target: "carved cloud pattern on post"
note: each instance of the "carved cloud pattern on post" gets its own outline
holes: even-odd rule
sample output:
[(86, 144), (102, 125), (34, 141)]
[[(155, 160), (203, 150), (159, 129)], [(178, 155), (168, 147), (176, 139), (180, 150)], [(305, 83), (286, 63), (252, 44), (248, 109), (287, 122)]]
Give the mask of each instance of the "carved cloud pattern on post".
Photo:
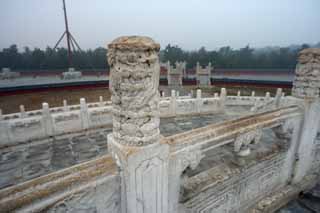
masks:
[(126, 145), (141, 146), (157, 142), (160, 134), (159, 129), (159, 95), (158, 91), (159, 77), (159, 73), (160, 69), (158, 56), (159, 44), (155, 43), (151, 38), (145, 37), (129, 36), (131, 37), (120, 37), (108, 45), (108, 60), (111, 71), (110, 77), (111, 83), (113, 114), (113, 135), (114, 139), (121, 144)]
[(301, 98), (307, 97), (308, 98), (319, 98), (320, 94), (320, 48), (308, 48), (300, 51), (298, 61), (295, 72), (295, 78), (293, 84), (292, 95)]

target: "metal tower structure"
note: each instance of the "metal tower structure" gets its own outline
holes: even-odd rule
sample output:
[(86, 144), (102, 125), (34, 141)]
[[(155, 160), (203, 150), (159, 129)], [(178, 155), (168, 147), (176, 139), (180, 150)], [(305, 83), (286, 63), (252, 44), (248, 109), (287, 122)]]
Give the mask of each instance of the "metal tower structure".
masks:
[(67, 14), (65, 0), (62, 0), (63, 4), (64, 17), (65, 21), (65, 30), (57, 42), (53, 49), (55, 50), (60, 43), (61, 43), (62, 39), (66, 36), (67, 41), (68, 55), (68, 63), (69, 67), (72, 67), (72, 52), (71, 48), (74, 50), (72, 51), (76, 51), (76, 48), (81, 51), (82, 51), (79, 45), (75, 39), (70, 32), (69, 29)]

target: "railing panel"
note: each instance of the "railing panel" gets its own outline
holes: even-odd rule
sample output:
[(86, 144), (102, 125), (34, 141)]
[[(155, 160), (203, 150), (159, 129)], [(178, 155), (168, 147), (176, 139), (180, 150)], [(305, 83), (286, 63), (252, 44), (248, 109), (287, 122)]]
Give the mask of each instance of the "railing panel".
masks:
[(61, 211), (66, 212), (71, 211), (116, 212), (120, 212), (119, 206), (120, 204), (120, 182), (115, 163), (109, 154), (103, 157), (84, 163), (47, 175), (4, 189), (0, 191), (0, 208), (2, 212), (52, 212)]

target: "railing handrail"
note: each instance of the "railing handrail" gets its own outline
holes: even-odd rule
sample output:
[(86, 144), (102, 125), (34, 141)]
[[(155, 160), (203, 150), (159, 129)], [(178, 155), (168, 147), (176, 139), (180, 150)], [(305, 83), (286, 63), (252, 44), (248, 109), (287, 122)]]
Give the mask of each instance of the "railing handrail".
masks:
[(199, 146), (203, 145), (207, 143), (212, 143), (217, 142), (211, 145), (217, 147), (224, 145), (224, 141), (233, 138), (239, 134), (241, 134), (260, 128), (273, 127), (281, 124), (285, 120), (293, 117), (300, 116), (302, 113), (301, 109), (295, 105), (290, 105), (292, 106), (285, 107), (270, 111), (260, 113), (243, 117), (236, 119), (225, 121), (217, 124), (213, 124), (178, 134), (167, 137), (162, 140), (162, 143), (166, 143), (170, 145), (171, 152), (177, 152), (181, 151), (185, 148), (190, 148), (190, 146)]
[[(51, 195), (56, 195), (60, 192), (71, 193), (71, 188), (76, 188), (81, 186), (81, 184), (92, 182), (96, 182), (99, 176), (117, 175), (117, 167), (110, 153), (99, 158), (91, 160), (90, 161), (75, 165), (71, 167), (30, 180), (13, 186), (0, 190), (0, 209), (4, 212), (9, 212), (17, 210), (21, 208), (25, 208), (32, 204), (36, 200), (45, 199), (50, 198), (50, 203), (55, 203), (55, 198), (51, 198)], [(44, 210), (40, 208), (43, 208), (50, 205), (49, 203), (43, 203), (43, 206), (37, 206), (38, 210)], [(73, 190), (79, 190), (78, 188)]]

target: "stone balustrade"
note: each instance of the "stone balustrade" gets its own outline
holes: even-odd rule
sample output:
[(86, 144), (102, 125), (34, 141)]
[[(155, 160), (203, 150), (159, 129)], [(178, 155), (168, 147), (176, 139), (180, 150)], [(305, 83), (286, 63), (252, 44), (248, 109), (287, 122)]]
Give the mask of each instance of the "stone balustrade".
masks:
[[(34, 210), (34, 202), (38, 199), (37, 196), (42, 195), (36, 210), (41, 210), (49, 208), (51, 212), (63, 208), (69, 211), (82, 208), (80, 205), (81, 202), (86, 210), (93, 208), (102, 213), (109, 209), (120, 213), (120, 196), (124, 196), (120, 191), (120, 181), (121, 173), (116, 172), (115, 163), (108, 154), (103, 157), (71, 167), (42, 177), (36, 178), (28, 182), (0, 191), (0, 205), (2, 209), (13, 210)], [(187, 168), (196, 169), (208, 151), (220, 150), (223, 147), (231, 145), (236, 146), (238, 136), (254, 131), (266, 129), (272, 129), (279, 134), (285, 134), (289, 131), (292, 135), (296, 131), (303, 112), (298, 106), (291, 106), (267, 112), (261, 113), (204, 127), (179, 134), (160, 139), (160, 143), (169, 145), (169, 180), (168, 184), (169, 192), (169, 204), (170, 212), (176, 212), (179, 204), (178, 198), (181, 190), (181, 186), (188, 188), (195, 184), (193, 178), (182, 179), (182, 175)], [(288, 146), (289, 142), (285, 140), (281, 146), (283, 151), (276, 154), (278, 152), (272, 152), (273, 157), (266, 163), (269, 172), (275, 175), (267, 181), (272, 181), (273, 185), (264, 185), (271, 188), (274, 186), (283, 185), (290, 175), (290, 169), (286, 168), (290, 163), (293, 156), (293, 147)], [(196, 194), (192, 194), (190, 198), (184, 201), (184, 205), (194, 209), (201, 208), (211, 202), (213, 198), (208, 195), (203, 202), (196, 203), (198, 198)], [(235, 181), (242, 177), (241, 173), (237, 172), (222, 178), (231, 178)], [(68, 179), (72, 180), (71, 191), (67, 191), (59, 186), (68, 183)], [(264, 173), (256, 168), (248, 169), (242, 171), (243, 175), (247, 172)], [(255, 191), (256, 195), (251, 195), (258, 197), (263, 193), (270, 192), (262, 189)], [(105, 188), (107, 191), (95, 190), (95, 185)], [(212, 170), (206, 169), (200, 174), (209, 174)], [(37, 191), (30, 190), (30, 186), (37, 187)], [(247, 194), (245, 187), (240, 193)], [(74, 193), (82, 195), (79, 197), (74, 197)], [(18, 195), (14, 192), (18, 191), (23, 192)], [(200, 196), (207, 195), (203, 191)], [(22, 199), (27, 195), (30, 199)], [(87, 180), (87, 185), (81, 182)], [(88, 201), (95, 200), (95, 204)], [(271, 162), (277, 163), (272, 166)], [(91, 174), (92, 170), (97, 172)], [(248, 184), (247, 181), (241, 184)], [(105, 201), (104, 205), (100, 201)], [(230, 187), (231, 192), (234, 189)], [(83, 176), (83, 178), (75, 178)], [(84, 176), (82, 174), (89, 174)], [(292, 140), (290, 135), (289, 139)]]
[[(158, 57), (159, 45), (149, 37), (130, 36), (117, 38), (108, 47), (108, 59), (111, 69), (111, 77), (112, 105), (99, 106), (91, 108), (81, 98), (79, 109), (71, 111), (65, 102), (61, 112), (51, 113), (48, 104), (44, 103), (41, 115), (29, 116), (22, 106), (19, 118), (2, 120), (0, 131), (3, 141), (15, 143), (26, 139), (33, 140), (40, 137), (57, 137), (78, 132), (87, 132), (112, 123), (110, 115), (113, 121), (113, 131), (107, 136), (108, 154), (93, 160), (0, 190), (0, 207), (3, 211), (62, 212), (118, 212), (133, 213), (154, 212), (158, 213), (225, 212), (260, 212), (264, 210), (273, 211), (301, 190), (313, 185), (320, 175), (318, 167), (320, 158), (319, 141), (319, 96), (318, 71), (308, 63), (318, 63), (318, 51), (302, 51), (297, 68), (298, 75), (294, 90), (295, 97), (284, 97), (280, 89), (274, 98), (268, 93), (263, 97), (256, 97), (254, 93), (249, 97), (242, 97), (240, 93), (236, 96), (228, 96), (226, 89), (222, 89), (220, 95), (216, 94), (209, 98), (203, 98), (201, 90), (197, 90), (196, 98), (180, 97), (173, 90), (170, 97), (160, 98), (157, 90), (159, 79), (159, 61)], [(166, 137), (160, 136), (159, 125), (160, 117), (168, 117), (214, 113), (223, 113), (227, 106), (248, 106), (253, 108), (249, 114), (236, 118)], [(309, 87), (305, 83), (310, 77), (313, 84)], [(10, 155), (4, 160), (10, 160), (15, 158)]]
[[(172, 152), (178, 152), (186, 148), (190, 149), (194, 144), (197, 150), (197, 146), (204, 147), (209, 150), (208, 144), (212, 144), (212, 148), (216, 148), (225, 144), (234, 141), (237, 135), (247, 133), (253, 131), (257, 129), (272, 128), (282, 125), (287, 121), (295, 117), (301, 117), (303, 111), (297, 106), (290, 106), (271, 111), (259, 113), (254, 115), (224, 122), (220, 124), (214, 124), (183, 133), (178, 134), (165, 138), (170, 145)], [(230, 135), (233, 135), (232, 140), (225, 140), (230, 139)]]
[[(235, 96), (230, 96), (228, 95), (225, 101), (225, 106), (253, 106), (258, 103), (264, 104), (267, 99), (266, 97), (260, 96), (243, 96), (239, 95)], [(192, 109), (192, 113), (198, 111), (191, 106), (196, 99), (188, 95), (186, 96), (179, 96), (175, 95), (175, 99), (179, 102), (181, 102), (181, 112), (179, 108), (177, 114), (188, 115), (190, 108)], [(6, 120), (37, 116), (42, 115), (42, 109), (27, 111), (22, 111), (20, 106), (20, 113), (2, 114), (0, 120)], [(203, 111), (214, 112), (220, 110), (218, 106), (217, 102), (221, 102), (220, 98), (217, 93), (216, 96), (210, 97), (201, 97), (204, 107), (210, 107), (210, 109), (202, 109)], [(70, 105), (67, 104), (67, 100), (63, 100), (62, 106), (56, 107), (49, 107), (50, 114), (59, 113), (69, 111), (75, 111), (80, 110), (80, 104)], [(166, 96), (160, 98), (160, 111), (167, 113), (161, 113), (161, 116), (164, 117), (170, 116), (167, 110), (168, 105), (170, 105), (171, 96)], [(94, 108), (99, 110), (102, 107), (111, 106), (111, 101), (104, 101), (100, 95), (99, 102), (93, 102), (87, 103), (87, 108)], [(290, 96), (285, 96), (282, 94), (279, 99), (284, 103), (290, 102), (290, 104), (299, 102), (299, 100)], [(269, 100), (270, 102), (274, 101), (274, 97), (270, 97)], [(26, 106), (20, 105), (24, 108)], [(188, 107), (188, 110), (184, 109)], [(176, 114), (175, 112), (171, 114)], [(180, 101), (183, 99), (184, 101)]]
[[(87, 103), (82, 98), (82, 105), (67, 105), (67, 101), (63, 101), (63, 106), (50, 108), (48, 105), (47, 115), (44, 115), (44, 109), (40, 110), (26, 111), (24, 106), (20, 105), (20, 113), (7, 114), (1, 115), (0, 124), (0, 146), (9, 146), (18, 143), (62, 134), (66, 133), (77, 132), (87, 129), (91, 129), (98, 128), (102, 126), (112, 126), (112, 107), (110, 101), (103, 101), (102, 96), (99, 102)], [(159, 107), (160, 111), (160, 117), (165, 117), (182, 116), (223, 112), (226, 106), (246, 106), (255, 107), (258, 102), (261, 107), (266, 107), (266, 97), (238, 96), (227, 96), (222, 100), (220, 96), (210, 97), (201, 97), (201, 91), (196, 98), (191, 98), (188, 96), (176, 96), (174, 89), (170, 97), (164, 97), (160, 99)], [(285, 106), (289, 97), (281, 97), (282, 106)], [(274, 103), (275, 97), (269, 97), (269, 103)], [(50, 128), (50, 133), (45, 129)], [(290, 104), (295, 103), (293, 99)], [(266, 109), (272, 109), (271, 107)]]
[(24, 116), (19, 115), (19, 118), (11, 118), (12, 116), (3, 117), (5, 118), (0, 121), (0, 146), (10, 146), (15, 145), (18, 143), (23, 143), (34, 140), (37, 140), (69, 133), (82, 131), (88, 129), (93, 129), (105, 126), (112, 126), (112, 119), (111, 106), (100, 106), (96, 103), (97, 107), (88, 107), (83, 98), (82, 100), (82, 104), (75, 106), (70, 106), (66, 112), (63, 108), (52, 109), (51, 111), (48, 104), (44, 103), (42, 111), (24, 112)]

